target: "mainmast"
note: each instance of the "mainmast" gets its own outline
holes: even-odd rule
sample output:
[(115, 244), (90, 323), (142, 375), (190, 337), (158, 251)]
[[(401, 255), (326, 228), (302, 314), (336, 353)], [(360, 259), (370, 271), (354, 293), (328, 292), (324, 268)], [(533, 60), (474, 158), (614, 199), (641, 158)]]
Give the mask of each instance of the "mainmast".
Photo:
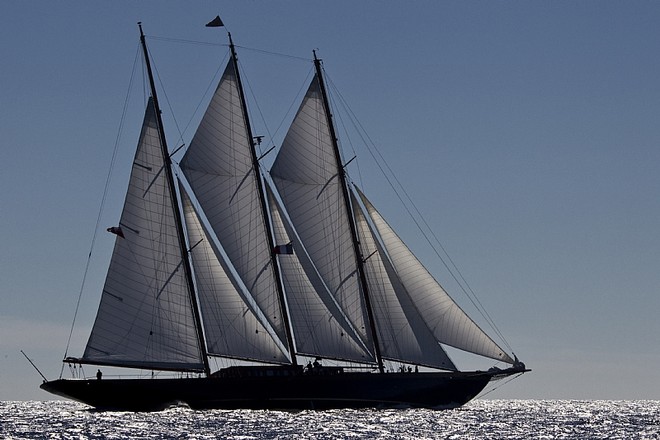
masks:
[(189, 288), (190, 296), (200, 349), (202, 353), (205, 374), (210, 376), (210, 370), (199, 309), (197, 302), (190, 264), (187, 255), (187, 246), (183, 230), (183, 226), (178, 204), (178, 200), (175, 188), (175, 184), (171, 166), (172, 164), (168, 149), (154, 80), (145, 38), (140, 21), (138, 23), (140, 34), (140, 40), (143, 51), (154, 106), (156, 115), (160, 140), (161, 150), (164, 162), (164, 169), (168, 183), (176, 225), (180, 248), (182, 252), (181, 256), (186, 278)]
[(286, 334), (288, 349), (291, 356), (292, 364), (297, 366), (297, 360), (286, 303), (284, 298), (283, 285), (280, 274), (278, 259), (274, 251), (274, 241), (268, 214), (267, 202), (265, 196), (262, 177), (261, 176), (259, 159), (256, 154), (255, 143), (250, 123), (246, 102), (239, 71), (237, 55), (230, 32), (228, 34), (233, 65), (236, 77), (246, 130), (250, 145), (250, 152), (252, 161), (253, 169), (256, 174), (256, 178), (259, 195), (259, 199), (264, 220), (265, 230), (268, 242), (273, 272), (276, 282), (278, 297)]
[(373, 338), (376, 358), (380, 373), (384, 373), (384, 367), (377, 333), (376, 329), (374, 316), (371, 304), (368, 286), (364, 269), (364, 260), (360, 250), (358, 237), (354, 221), (354, 216), (349, 196), (346, 175), (338, 145), (338, 139), (336, 135), (322, 71), (321, 62), (316, 55), (316, 51), (313, 51), (314, 55), (314, 63), (321, 92), (334, 153), (338, 167), (338, 174), (345, 204), (346, 210), (349, 215), (349, 222), (359, 277), (365, 301), (369, 323), (370, 330)]

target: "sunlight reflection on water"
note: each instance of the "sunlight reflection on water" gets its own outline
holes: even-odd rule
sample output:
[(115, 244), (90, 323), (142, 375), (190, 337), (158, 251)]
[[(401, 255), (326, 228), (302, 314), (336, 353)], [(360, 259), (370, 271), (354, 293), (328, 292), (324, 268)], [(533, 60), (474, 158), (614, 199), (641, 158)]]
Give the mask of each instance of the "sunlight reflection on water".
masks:
[(402, 439), (660, 439), (660, 401), (545, 401), (523, 400), (477, 400), (460, 409), (447, 411), (436, 411), (419, 409), (399, 410), (343, 410), (287, 412), (238, 410), (193, 411), (182, 407), (154, 413), (108, 412), (89, 411), (85, 405), (64, 401), (36, 402), (0, 402), (0, 437), (11, 439), (61, 438), (66, 439), (122, 439), (126, 438), (157, 439), (185, 438), (198, 439)]

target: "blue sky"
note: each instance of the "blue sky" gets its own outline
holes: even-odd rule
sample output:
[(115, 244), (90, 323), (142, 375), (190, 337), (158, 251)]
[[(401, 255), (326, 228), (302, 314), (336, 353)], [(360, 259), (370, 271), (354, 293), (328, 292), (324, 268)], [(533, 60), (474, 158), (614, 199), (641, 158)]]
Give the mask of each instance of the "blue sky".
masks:
[[(499, 398), (660, 399), (660, 321), (655, 317), (660, 309), (660, 176), (660, 62), (660, 6), (657, 2), (573, 1), (419, 1), (415, 2), (353, 1), (141, 1), (3, 2), (0, 11), (0, 131), (4, 153), (0, 173), (2, 247), (0, 251), (0, 400), (51, 398), (37, 387), (41, 380), (18, 351), (24, 349), (50, 379), (58, 376), (117, 135), (138, 41), (137, 21), (142, 21), (148, 36), (225, 44), (226, 34), (202, 26), (219, 13), (234, 36), (249, 88), (257, 133), (283, 135), (279, 124), (301, 90), (312, 63), (273, 56), (249, 48), (307, 58), (317, 48), (330, 77), (413, 199), (517, 354), (535, 371), (488, 394)], [(179, 145), (177, 123), (187, 143), (194, 127), (195, 109), (226, 54), (226, 47), (150, 39), (150, 47), (177, 121), (172, 121), (169, 106), (163, 106), (171, 145)], [(99, 229), (115, 224), (142, 115), (138, 99), (130, 105), (117, 152), (117, 166)], [(70, 354), (81, 354), (96, 308), (113, 237), (99, 232)], [(356, 146), (361, 168), (351, 167), (352, 176), (362, 175), (366, 192), (442, 282), (442, 268), (394, 203), (369, 180), (368, 156)], [(455, 298), (469, 310), (460, 291)], [(133, 86), (141, 95), (141, 79)]]

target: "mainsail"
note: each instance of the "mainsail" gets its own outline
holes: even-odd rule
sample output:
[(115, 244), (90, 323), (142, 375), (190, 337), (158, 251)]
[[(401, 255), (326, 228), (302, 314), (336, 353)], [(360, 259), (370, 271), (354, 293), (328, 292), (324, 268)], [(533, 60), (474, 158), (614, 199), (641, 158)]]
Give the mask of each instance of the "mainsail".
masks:
[(272, 327), (281, 341), (286, 344), (286, 331), (279, 302), (277, 281), (271, 259), (271, 252), (266, 223), (268, 219), (264, 217), (258, 188), (260, 176), (254, 168), (251, 155), (252, 141), (248, 132), (234, 63), (230, 62), (227, 67), (197, 130), (181, 163), (181, 167), (206, 217), (232, 265), (263, 313), (266, 320), (263, 324)]
[(153, 100), (149, 99), (129, 182), (127, 194), (118, 228), (113, 229), (117, 236), (96, 319), (81, 362), (141, 368), (192, 370), (200, 370), (204, 368), (191, 301), (191, 294), (184, 268), (186, 257), (180, 246), (170, 185), (165, 172), (160, 139)]
[(320, 85), (321, 78), (316, 74), (284, 140), (270, 173), (296, 231), (323, 281), (368, 348), (373, 348), (373, 338), (369, 328), (363, 293), (360, 284), (349, 217), (339, 175), (343, 171), (334, 154), (331, 134)]

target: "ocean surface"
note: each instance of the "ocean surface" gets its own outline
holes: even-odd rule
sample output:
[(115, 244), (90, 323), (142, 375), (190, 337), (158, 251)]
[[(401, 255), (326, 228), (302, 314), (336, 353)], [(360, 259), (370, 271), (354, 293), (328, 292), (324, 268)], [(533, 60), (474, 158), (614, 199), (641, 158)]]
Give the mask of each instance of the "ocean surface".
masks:
[(184, 408), (176, 408), (154, 413), (107, 412), (91, 411), (84, 405), (66, 401), (30, 402), (0, 402), (0, 438), (7, 439), (279, 439), (565, 439), (660, 439), (660, 401), (476, 400), (458, 410), (438, 411), (414, 409), (408, 410), (345, 410), (288, 412), (239, 410), (194, 411)]

